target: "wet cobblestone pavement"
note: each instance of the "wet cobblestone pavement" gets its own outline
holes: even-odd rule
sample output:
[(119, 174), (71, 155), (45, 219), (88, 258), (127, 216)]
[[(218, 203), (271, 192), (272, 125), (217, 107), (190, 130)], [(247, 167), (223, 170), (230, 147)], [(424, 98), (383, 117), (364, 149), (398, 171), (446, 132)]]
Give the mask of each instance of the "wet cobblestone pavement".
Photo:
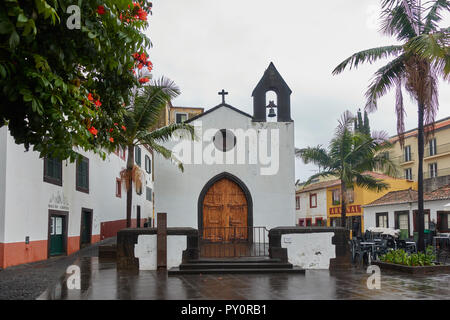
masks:
[(354, 269), (346, 271), (308, 270), (305, 275), (293, 274), (257, 274), (192, 275), (172, 276), (168, 277), (166, 272), (147, 271), (133, 272), (116, 271), (115, 261), (108, 261), (100, 260), (96, 257), (81, 257), (74, 262), (81, 267), (81, 290), (68, 290), (64, 279), (42, 294), (38, 299), (90, 299), (137, 299), (203, 299), (233, 299), (266, 300), (337, 299), (450, 299), (450, 274), (430, 275), (410, 275), (389, 271), (381, 272), (381, 289), (368, 290), (367, 285), (367, 280), (370, 275), (362, 269)]

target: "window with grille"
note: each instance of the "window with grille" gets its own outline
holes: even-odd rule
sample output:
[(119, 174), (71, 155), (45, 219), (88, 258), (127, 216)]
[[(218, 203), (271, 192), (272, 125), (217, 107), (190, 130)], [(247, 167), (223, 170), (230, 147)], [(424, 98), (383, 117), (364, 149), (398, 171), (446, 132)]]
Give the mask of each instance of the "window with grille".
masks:
[(386, 212), (382, 213), (376, 213), (376, 227), (387, 228), (388, 228), (388, 213)]
[(429, 141), (429, 156), (432, 156), (437, 154), (436, 142), (436, 138), (435, 138)]
[(405, 146), (404, 151), (404, 161), (407, 162), (411, 161), (411, 146), (407, 145), (409, 146)]
[(152, 189), (148, 187), (146, 187), (146, 200), (151, 201), (152, 201)]
[(300, 196), (296, 196), (296, 210), (299, 210), (300, 208)]
[(135, 162), (138, 166), (141, 166), (141, 148), (137, 146), (135, 146), (135, 150), (134, 154)]
[(429, 174), (430, 178), (434, 178), (437, 177), (437, 163), (432, 163), (430, 164), (429, 165)]
[(149, 175), (151, 172), (151, 160), (149, 156), (147, 155), (145, 155), (145, 170)]
[(76, 161), (76, 190), (79, 191), (89, 193), (89, 159), (85, 157)]
[(44, 181), (50, 183), (62, 186), (62, 161), (55, 158), (44, 158)]
[(408, 168), (404, 170), (405, 174), (405, 179), (410, 180), (412, 180), (412, 169), (410, 168)]
[(181, 123), (187, 120), (187, 113), (176, 113), (175, 118), (176, 116), (176, 123)]

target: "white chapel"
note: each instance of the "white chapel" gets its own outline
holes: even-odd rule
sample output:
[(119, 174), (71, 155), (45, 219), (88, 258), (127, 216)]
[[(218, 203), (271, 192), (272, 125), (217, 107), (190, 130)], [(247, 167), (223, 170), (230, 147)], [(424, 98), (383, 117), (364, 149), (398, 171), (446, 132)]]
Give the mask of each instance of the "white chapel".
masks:
[[(290, 114), (290, 89), (271, 62), (253, 91), (253, 116), (225, 103), (225, 93), (222, 89), (222, 103), (187, 121), (195, 127), (196, 140), (175, 139), (163, 145), (174, 152), (185, 168), (183, 172), (174, 164), (156, 155), (154, 160), (155, 188), (155, 212), (167, 212), (167, 227), (191, 227), (201, 230), (217, 228), (239, 227), (242, 232), (242, 237), (246, 237), (245, 227), (264, 227), (268, 229), (279, 226), (295, 226), (295, 187), (294, 123)], [(277, 97), (276, 101), (266, 101), (267, 91), (274, 91)], [(276, 109), (276, 121), (269, 122), (267, 117), (275, 118)]]

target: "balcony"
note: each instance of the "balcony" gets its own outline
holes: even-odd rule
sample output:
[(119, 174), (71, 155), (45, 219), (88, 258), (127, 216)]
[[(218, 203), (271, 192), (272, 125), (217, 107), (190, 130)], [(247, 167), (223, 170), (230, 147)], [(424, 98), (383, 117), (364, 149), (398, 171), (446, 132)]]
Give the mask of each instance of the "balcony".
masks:
[(401, 165), (415, 161), (415, 155), (414, 153), (410, 153), (408, 158), (404, 153), (402, 156), (400, 156), (392, 158), (391, 157), (391, 161), (398, 165)]
[(446, 176), (450, 175), (450, 168), (444, 168), (442, 169), (438, 169), (437, 171), (437, 175), (434, 177), (432, 176), (430, 171), (428, 171), (424, 172), (424, 179), (434, 178), (437, 177)]
[(446, 154), (450, 154), (450, 143), (446, 144), (437, 145), (435, 151), (434, 149), (434, 154), (430, 153), (430, 151), (432, 151), (429, 146), (429, 144), (425, 147), (424, 152), (424, 159), (426, 159), (430, 157), (434, 157)]

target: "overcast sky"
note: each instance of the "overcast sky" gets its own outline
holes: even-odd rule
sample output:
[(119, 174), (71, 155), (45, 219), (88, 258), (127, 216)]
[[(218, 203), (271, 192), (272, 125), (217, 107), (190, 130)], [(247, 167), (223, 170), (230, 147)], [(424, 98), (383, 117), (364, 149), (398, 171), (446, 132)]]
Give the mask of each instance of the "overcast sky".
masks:
[[(149, 16), (150, 26), (148, 34), (154, 44), (149, 53), (154, 66), (153, 77), (167, 76), (178, 84), (182, 93), (172, 104), (179, 106), (203, 107), (207, 110), (219, 104), (222, 98), (217, 94), (222, 88), (229, 92), (226, 102), (252, 115), (252, 92), (268, 65), (272, 61), (293, 92), (291, 96), (291, 107), (292, 117), (295, 122), (295, 145), (299, 148), (321, 144), (327, 146), (332, 136), (339, 117), (347, 109), (354, 113), (365, 104), (364, 94), (374, 71), (385, 63), (367, 65), (334, 77), (331, 72), (341, 61), (357, 51), (374, 47), (396, 43), (394, 39), (380, 35), (377, 31), (376, 20), (378, 14), (379, 0), (345, 0), (309, 1), (281, 0), (274, 1), (262, 0), (154, 0), (153, 5), (153, 16)], [(380, 100), (377, 112), (369, 115), (372, 130), (386, 130), (390, 136), (396, 134), (396, 120), (394, 112), (394, 96), (391, 92)], [(440, 82), (440, 108), (437, 119), (450, 116), (450, 87), (448, 83)], [(406, 103), (406, 130), (417, 127), (417, 107), (404, 92)], [(316, 167), (296, 161), (296, 178), (304, 180), (316, 171)], [(448, 14), (442, 26), (449, 26)]]

